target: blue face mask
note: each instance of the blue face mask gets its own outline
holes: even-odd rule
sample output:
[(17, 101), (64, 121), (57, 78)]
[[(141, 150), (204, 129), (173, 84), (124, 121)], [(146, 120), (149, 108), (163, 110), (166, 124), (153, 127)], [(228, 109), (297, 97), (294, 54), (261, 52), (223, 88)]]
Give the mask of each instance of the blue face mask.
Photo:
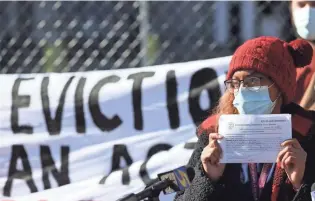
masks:
[(239, 114), (271, 114), (275, 106), (276, 102), (278, 98), (273, 102), (271, 101), (268, 88), (272, 86), (261, 86), (259, 90), (257, 91), (252, 91), (245, 87), (240, 87), (238, 91), (239, 92), (234, 92), (234, 96), (235, 96), (233, 103), (234, 107), (238, 110)]

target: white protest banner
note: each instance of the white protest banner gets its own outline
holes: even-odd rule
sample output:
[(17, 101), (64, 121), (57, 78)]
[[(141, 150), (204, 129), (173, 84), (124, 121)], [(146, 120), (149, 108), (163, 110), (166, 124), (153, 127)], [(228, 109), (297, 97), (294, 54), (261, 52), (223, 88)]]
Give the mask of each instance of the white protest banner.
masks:
[[(74, 200), (115, 200), (128, 193), (140, 191), (150, 180), (155, 178), (158, 173), (172, 169), (187, 163), (193, 148), (188, 142), (191, 138), (195, 142), (195, 129), (198, 124), (209, 115), (210, 110), (214, 107), (224, 88), (223, 83), (230, 59), (229, 56), (215, 59), (130, 69), (68, 73), (24, 74), (0, 75), (1, 86), (0, 91), (1, 98), (0, 107), (0, 130), (1, 134), (0, 149), (0, 189), (2, 200)], [(159, 197), (164, 201), (172, 199), (174, 195)]]

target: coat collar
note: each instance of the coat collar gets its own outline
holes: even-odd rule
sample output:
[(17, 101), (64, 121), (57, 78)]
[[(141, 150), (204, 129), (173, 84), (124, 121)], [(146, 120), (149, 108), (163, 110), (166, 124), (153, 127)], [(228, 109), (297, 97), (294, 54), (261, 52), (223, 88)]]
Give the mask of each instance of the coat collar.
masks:
[(286, 105), (281, 108), (281, 113), (284, 114), (291, 114), (292, 127), (293, 137), (297, 138), (298, 140), (302, 140), (303, 137), (311, 137), (311, 135), (315, 130), (315, 111), (308, 111), (304, 109), (300, 106), (294, 103), (289, 103), (291, 104)]

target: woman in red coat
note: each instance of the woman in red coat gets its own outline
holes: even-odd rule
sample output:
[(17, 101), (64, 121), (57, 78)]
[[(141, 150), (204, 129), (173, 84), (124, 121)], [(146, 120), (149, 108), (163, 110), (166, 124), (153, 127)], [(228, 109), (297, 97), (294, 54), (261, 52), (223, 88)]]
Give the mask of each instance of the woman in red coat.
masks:
[[(198, 129), (198, 142), (190, 159), (188, 165), (195, 168), (195, 176), (190, 187), (176, 195), (175, 200), (180, 201), (259, 201), (311, 201), (310, 188), (315, 181), (315, 137), (315, 112), (309, 112), (293, 102), (296, 88), (296, 69), (308, 65), (311, 61), (313, 52), (309, 43), (304, 40), (296, 40), (289, 43), (274, 37), (260, 37), (247, 41), (236, 50), (230, 63), (226, 81), (226, 91), (221, 98), (213, 116), (202, 123)], [(292, 114), (292, 132), (293, 138), (286, 141), (280, 145), (284, 148), (279, 152), (276, 163), (271, 164), (224, 164), (219, 162), (222, 155), (222, 150), (217, 140), (223, 137), (218, 133), (218, 117), (222, 114), (282, 114), (280, 113)], [(244, 181), (244, 177), (251, 178)]]

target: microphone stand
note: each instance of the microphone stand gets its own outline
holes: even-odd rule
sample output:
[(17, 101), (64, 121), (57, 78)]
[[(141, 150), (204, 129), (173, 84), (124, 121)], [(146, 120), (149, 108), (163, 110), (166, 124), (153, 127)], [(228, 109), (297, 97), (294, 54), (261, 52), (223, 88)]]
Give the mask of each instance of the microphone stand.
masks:
[(154, 193), (150, 196), (143, 200), (146, 201), (160, 201), (159, 198), (159, 196), (160, 192), (156, 192)]
[(172, 188), (173, 188), (177, 189), (170, 180), (165, 180), (167, 181), (161, 181), (154, 184), (145, 188), (145, 189), (140, 192), (136, 194), (133, 193), (129, 194), (118, 200), (116, 201), (156, 201), (160, 201), (159, 198), (160, 193), (165, 189), (170, 186)]
[(141, 197), (141, 195), (132, 193), (127, 195), (122, 198), (116, 201), (160, 201), (159, 199), (159, 195), (162, 190), (159, 190), (157, 189), (153, 191), (150, 191), (150, 195), (148, 192), (148, 195), (143, 196), (143, 194)]
[(160, 201), (159, 198), (160, 193), (166, 188), (167, 188), (169, 184), (170, 186), (170, 182), (161, 181), (149, 186), (148, 186), (142, 191), (136, 194), (136, 196), (138, 199), (138, 201), (144, 200), (145, 201)]
[(148, 187), (151, 189), (150, 192), (151, 193), (147, 196), (148, 197), (143, 200), (145, 201), (160, 201), (159, 196), (161, 192), (163, 189), (159, 189), (152, 187)]

